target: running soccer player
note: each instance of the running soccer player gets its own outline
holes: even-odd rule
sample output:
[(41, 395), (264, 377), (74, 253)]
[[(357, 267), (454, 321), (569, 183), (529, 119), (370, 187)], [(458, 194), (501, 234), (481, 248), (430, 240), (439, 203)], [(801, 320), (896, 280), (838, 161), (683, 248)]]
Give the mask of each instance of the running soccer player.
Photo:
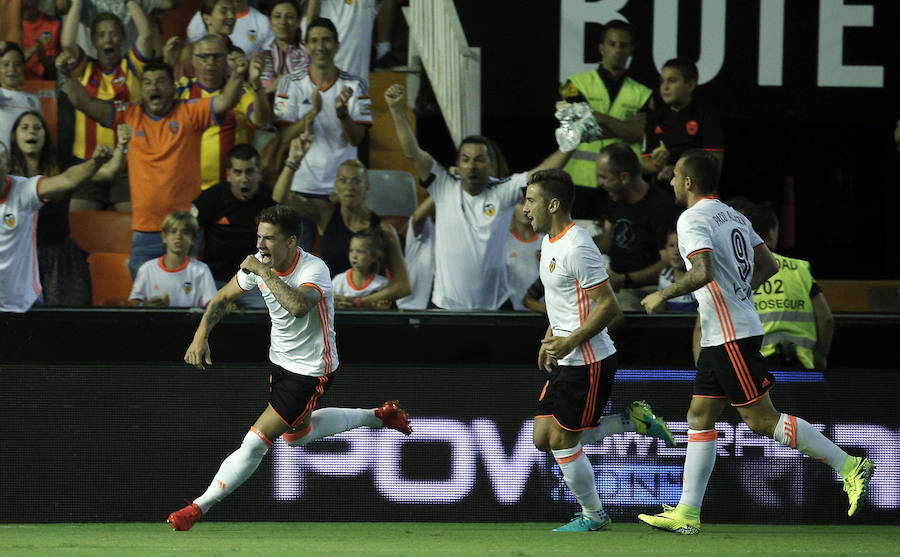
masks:
[(844, 489), (849, 498), (848, 517), (855, 515), (867, 492), (874, 465), (868, 458), (850, 456), (803, 419), (777, 411), (768, 396), (776, 380), (767, 369), (760, 351), (763, 331), (753, 300), (753, 291), (777, 271), (777, 262), (745, 217), (720, 201), (716, 194), (720, 164), (711, 154), (694, 149), (677, 160), (671, 184), (678, 204), (687, 207), (677, 221), (679, 251), (687, 264), (688, 272), (673, 284), (644, 298), (641, 303), (649, 315), (664, 310), (666, 301), (693, 291), (698, 302), (702, 334), (693, 396), (688, 413), (688, 444), (684, 468), (682, 493), (677, 507), (664, 505), (664, 512), (656, 515), (639, 514), (639, 520), (656, 528), (681, 534), (699, 534), (701, 502), (715, 461), (717, 436), (715, 422), (730, 401), (751, 430), (826, 463), (844, 478)]
[(261, 290), (272, 321), (270, 359), (273, 365), (270, 377), (269, 404), (250, 429), (239, 448), (224, 460), (206, 492), (189, 505), (169, 515), (168, 521), (175, 530), (188, 530), (216, 503), (222, 500), (252, 475), (275, 439), (282, 434), (287, 445), (296, 446), (362, 426), (391, 428), (408, 435), (412, 432), (406, 413), (392, 400), (375, 409), (324, 408), (313, 411), (331, 384), (334, 372), (339, 366), (333, 326), (334, 309), (332, 281), (327, 267), (320, 259), (299, 249), (297, 243), (300, 225), (300, 215), (285, 206), (273, 206), (260, 211), (257, 238), (258, 252), (245, 259), (234, 279), (225, 285), (210, 302), (184, 358), (186, 362), (200, 369), (212, 363), (208, 337), (212, 329), (224, 316), (226, 306), (246, 292), (257, 287)]
[(540, 277), (545, 287), (545, 299), (550, 323), (538, 353), (538, 366), (550, 374), (540, 395), (533, 436), (535, 445), (542, 452), (551, 452), (559, 465), (565, 482), (583, 508), (571, 522), (554, 530), (560, 532), (583, 532), (601, 530), (611, 523), (601, 504), (591, 463), (581, 447), (611, 434), (632, 431), (661, 439), (674, 448), (675, 442), (664, 421), (654, 416), (649, 406), (642, 402), (633, 402), (623, 414), (600, 417), (608, 400), (617, 367), (615, 347), (605, 328), (621, 316), (600, 252), (587, 231), (575, 225), (570, 216), (576, 190), (569, 173), (556, 169), (534, 171), (527, 185), (523, 211), (536, 233), (546, 233), (541, 246)]

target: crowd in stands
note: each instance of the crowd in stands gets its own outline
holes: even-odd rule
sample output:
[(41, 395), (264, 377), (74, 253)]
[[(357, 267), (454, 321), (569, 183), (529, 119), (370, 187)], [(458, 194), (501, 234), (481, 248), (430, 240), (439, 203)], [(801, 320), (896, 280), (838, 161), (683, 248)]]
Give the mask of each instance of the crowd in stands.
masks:
[[(641, 297), (681, 277), (686, 265), (678, 253), (674, 223), (678, 215), (669, 183), (676, 160), (690, 149), (703, 149), (724, 160), (724, 140), (717, 110), (698, 93), (698, 70), (691, 60), (679, 57), (663, 64), (658, 90), (629, 76), (626, 63), (635, 53), (632, 27), (621, 20), (606, 25), (599, 44), (600, 67), (568, 77), (558, 88), (563, 102), (588, 104), (604, 136), (566, 152), (557, 150), (527, 172), (510, 173), (498, 144), (479, 135), (463, 139), (452, 162), (445, 167), (420, 147), (406, 114), (406, 91), (397, 83), (384, 93), (399, 143), (427, 194), (414, 214), (399, 228), (367, 207), (368, 171), (360, 151), (373, 124), (368, 81), (370, 70), (398, 66), (390, 39), (400, 0), (306, 0), (202, 0), (183, 32), (162, 42), (161, 17), (183, 0), (14, 0), (4, 7), (0, 49), (0, 168), (3, 172), (0, 233), (0, 311), (24, 311), (35, 305), (89, 305), (91, 287), (85, 255), (69, 236), (68, 212), (106, 210), (131, 213), (133, 231), (128, 267), (135, 282), (126, 303), (149, 306), (206, 305), (216, 288), (233, 279), (240, 263), (256, 246), (256, 214), (275, 203), (294, 208), (304, 221), (299, 246), (322, 257), (334, 277), (336, 308), (382, 308), (543, 311), (538, 270), (541, 242), (521, 208), (523, 190), (534, 171), (564, 167), (578, 187), (573, 217), (594, 221), (595, 240), (606, 258), (611, 282), (623, 310), (640, 310)], [(57, 81), (61, 106), (72, 106), (70, 119), (60, 110), (58, 150), (38, 97), (27, 89), (32, 80)], [(690, 296), (668, 302), (670, 311), (693, 312), (697, 303)], [(812, 348), (791, 353), (804, 364), (823, 356)], [(244, 308), (264, 308), (260, 296), (240, 299)], [(821, 292), (810, 286), (811, 307), (822, 306)], [(815, 318), (827, 325), (826, 302)]]

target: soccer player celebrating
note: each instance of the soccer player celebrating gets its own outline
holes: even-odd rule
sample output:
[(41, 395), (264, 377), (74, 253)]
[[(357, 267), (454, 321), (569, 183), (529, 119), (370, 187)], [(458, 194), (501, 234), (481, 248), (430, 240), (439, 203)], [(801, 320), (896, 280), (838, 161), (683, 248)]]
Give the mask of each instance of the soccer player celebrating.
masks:
[(189, 505), (171, 514), (167, 520), (175, 530), (188, 530), (216, 503), (222, 500), (253, 474), (274, 440), (283, 435), (288, 445), (298, 446), (361, 426), (391, 428), (408, 435), (412, 432), (406, 413), (392, 400), (375, 409), (324, 408), (312, 411), (329, 388), (333, 375), (339, 364), (333, 327), (334, 309), (332, 281), (327, 266), (318, 258), (297, 248), (300, 220), (296, 212), (284, 206), (273, 206), (260, 211), (257, 238), (258, 253), (248, 256), (241, 264), (241, 271), (217, 293), (208, 306), (183, 360), (201, 370), (212, 363), (208, 337), (212, 329), (224, 316), (226, 307), (245, 292), (257, 287), (262, 291), (272, 322), (270, 357), (273, 367), (270, 377), (269, 404), (250, 429), (239, 448), (224, 460), (206, 492)]
[(693, 149), (677, 160), (671, 182), (677, 203), (688, 208), (678, 218), (677, 227), (679, 249), (689, 271), (673, 284), (644, 298), (641, 303), (649, 315), (664, 310), (666, 301), (693, 291), (698, 302), (702, 334), (693, 397), (687, 417), (689, 427), (682, 493), (677, 507), (664, 506), (664, 512), (656, 515), (639, 515), (640, 520), (656, 528), (682, 534), (699, 534), (701, 502), (716, 458), (716, 420), (730, 401), (750, 429), (826, 463), (841, 475), (850, 503), (848, 516), (855, 515), (865, 496), (875, 466), (869, 459), (850, 456), (803, 419), (776, 410), (768, 394), (776, 380), (767, 369), (760, 351), (763, 331), (753, 300), (753, 291), (777, 271), (777, 262), (745, 217), (720, 201), (715, 193), (719, 175), (719, 162), (709, 153)]
[(543, 452), (551, 452), (559, 465), (565, 482), (584, 510), (555, 532), (583, 532), (600, 530), (610, 525), (610, 518), (602, 508), (591, 463), (582, 450), (582, 444), (596, 441), (609, 434), (631, 431), (662, 439), (670, 446), (675, 446), (674, 439), (663, 421), (655, 416), (644, 402), (633, 402), (624, 414), (600, 417), (609, 397), (616, 370), (616, 351), (605, 327), (622, 317), (600, 253), (588, 231), (574, 225), (570, 215), (576, 192), (569, 173), (556, 169), (534, 171), (527, 185), (523, 211), (536, 233), (546, 233), (541, 248), (540, 277), (545, 287), (545, 299), (550, 323), (538, 353), (538, 366), (550, 374), (540, 395), (533, 433), (535, 446)]

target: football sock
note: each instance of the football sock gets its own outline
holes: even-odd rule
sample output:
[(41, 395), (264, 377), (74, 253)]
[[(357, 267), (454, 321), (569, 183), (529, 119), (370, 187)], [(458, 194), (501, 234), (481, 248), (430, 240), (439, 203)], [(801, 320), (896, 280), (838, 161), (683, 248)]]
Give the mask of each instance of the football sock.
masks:
[(683, 484), (681, 496), (677, 510), (683, 514), (689, 514), (692, 509), (699, 514), (708, 481), (714, 466), (716, 457), (717, 433), (716, 429), (704, 430), (698, 430), (688, 429), (688, 441), (685, 462), (683, 472)]
[(287, 433), (282, 436), (289, 446), (300, 446), (321, 438), (330, 436), (363, 426), (377, 428), (382, 426), (381, 420), (375, 416), (373, 409), (327, 408), (322, 408), (312, 412), (308, 429), (292, 433)]
[(582, 446), (579, 442), (573, 447), (567, 449), (553, 450), (552, 452), (562, 472), (564, 481), (581, 505), (584, 513), (594, 520), (600, 521), (600, 513), (603, 509), (599, 498), (593, 469), (588, 458), (583, 452)]
[(603, 416), (598, 426), (584, 431), (580, 439), (582, 445), (589, 444), (600, 441), (607, 436), (628, 431), (632, 432), (636, 431), (636, 426), (626, 413)]
[(847, 459), (848, 454), (827, 438), (813, 426), (801, 418), (782, 413), (774, 431), (774, 439), (779, 442), (825, 463), (841, 474), (842, 466)]
[(205, 515), (208, 509), (231, 493), (253, 474), (272, 443), (260, 432), (252, 427), (245, 437), (240, 447), (223, 461), (212, 482), (206, 492), (194, 501)]

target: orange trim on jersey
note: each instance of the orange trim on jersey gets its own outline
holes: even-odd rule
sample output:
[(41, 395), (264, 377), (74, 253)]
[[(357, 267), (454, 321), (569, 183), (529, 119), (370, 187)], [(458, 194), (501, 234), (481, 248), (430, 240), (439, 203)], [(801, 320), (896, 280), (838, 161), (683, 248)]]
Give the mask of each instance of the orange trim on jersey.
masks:
[(7, 199), (11, 190), (12, 186), (11, 178), (7, 175), (6, 180), (6, 190), (2, 198), (0, 198), (0, 204), (4, 203)]
[(710, 152), (723, 152), (724, 150), (724, 148), (704, 148), (703, 150)]
[(722, 396), (714, 395), (703, 395), (693, 394), (692, 397), (694, 398), (698, 398), (719, 399), (725, 399), (728, 397), (723, 395)]
[(233, 279), (235, 283), (239, 288), (241, 291), (245, 292), (249, 292), (249, 290), (244, 289), (239, 283), (237, 274), (236, 273)]
[(319, 320), (322, 331), (324, 346), (322, 356), (323, 361), (325, 364), (325, 373), (327, 374), (333, 372), (333, 359), (331, 353), (330, 339), (328, 335), (329, 329), (329, 320), (326, 300), (323, 296), (316, 306)]
[(579, 448), (579, 450), (574, 454), (566, 457), (556, 458), (556, 460), (560, 465), (569, 463), (575, 460), (580, 457), (583, 453), (583, 448)]
[(559, 234), (555, 236), (550, 239), (550, 243), (553, 243), (560, 239), (575, 225), (574, 221), (568, 224)]
[(285, 442), (292, 442), (301, 439), (305, 436), (310, 432), (312, 428), (311, 424), (302, 430), (296, 432), (288, 433), (283, 434), (282, 437)]
[(607, 279), (593, 286), (584, 289), (585, 292), (590, 291), (600, 287), (608, 283), (610, 279), (608, 277)]
[(298, 286), (308, 286), (312, 287), (317, 290), (324, 296), (324, 293), (321, 288), (317, 285), (316, 284), (307, 282), (308, 283), (303, 283)]
[(707, 430), (696, 433), (688, 433), (688, 442), (701, 442), (716, 441), (718, 438), (718, 434), (717, 430), (713, 429), (711, 430)]
[(296, 253), (294, 260), (290, 268), (286, 271), (282, 273), (277, 270), (273, 268), (273, 272), (278, 276), (283, 277), (289, 275), (293, 272), (297, 265), (299, 261), (300, 255), (299, 249)]
[(320, 92), (324, 92), (329, 90), (336, 82), (338, 79), (341, 71), (336, 69), (335, 78), (324, 88), (321, 87), (313, 75), (311, 71), (309, 72), (309, 76), (311, 80)]
[(539, 234), (535, 232), (533, 236), (529, 239), (524, 239), (517, 235), (515, 231), (511, 230), (510, 229), (511, 234), (518, 240), (521, 242), (526, 243), (530, 243), (536, 240), (539, 236)]
[(725, 299), (715, 279), (706, 285), (707, 288), (713, 300), (715, 306), (725, 342), (736, 340), (736, 336), (734, 326)]
[(290, 97), (289, 95), (277, 93), (277, 97), (282, 98), (289, 99)]
[(375, 273), (371, 274), (366, 282), (360, 287), (356, 287), (351, 280), (352, 270), (348, 272), (347, 271), (346, 276), (348, 285), (355, 291), (362, 291), (371, 284), (375, 277)]
[(688, 260), (696, 254), (702, 252), (710, 252), (713, 250), (710, 248), (701, 248), (694, 251), (687, 255)]
[(164, 260), (165, 256), (161, 256), (158, 260), (158, 264), (160, 268), (164, 271), (168, 273), (176, 273), (181, 271), (185, 269), (188, 265), (190, 261), (191, 257), (186, 257), (184, 263), (178, 267), (174, 269), (168, 269), (164, 264)]
[(240, 19), (247, 16), (250, 11), (250, 7), (248, 3), (248, 7), (245, 11), (238, 14), (235, 14), (236, 19)]
[(754, 251), (755, 250), (762, 246), (765, 246), (765, 241), (763, 241), (758, 244), (754, 246), (753, 247)]
[(703, 196), (699, 199), (719, 199), (719, 195), (717, 192), (713, 192), (715, 193), (705, 196)]
[[(588, 298), (576, 280), (576, 295), (579, 317), (579, 326), (583, 324), (587, 318), (590, 310), (590, 303)], [(579, 346), (585, 365), (593, 363), (596, 359), (589, 339)]]
[(47, 202), (52, 201), (48, 198), (45, 198), (41, 196), (40, 190), (40, 186), (42, 182), (46, 177), (47, 176), (40, 176), (36, 184), (36, 192), (39, 199), (45, 202)]
[(270, 448), (273, 444), (264, 433), (260, 431), (255, 427), (251, 426), (250, 431), (255, 434)]

